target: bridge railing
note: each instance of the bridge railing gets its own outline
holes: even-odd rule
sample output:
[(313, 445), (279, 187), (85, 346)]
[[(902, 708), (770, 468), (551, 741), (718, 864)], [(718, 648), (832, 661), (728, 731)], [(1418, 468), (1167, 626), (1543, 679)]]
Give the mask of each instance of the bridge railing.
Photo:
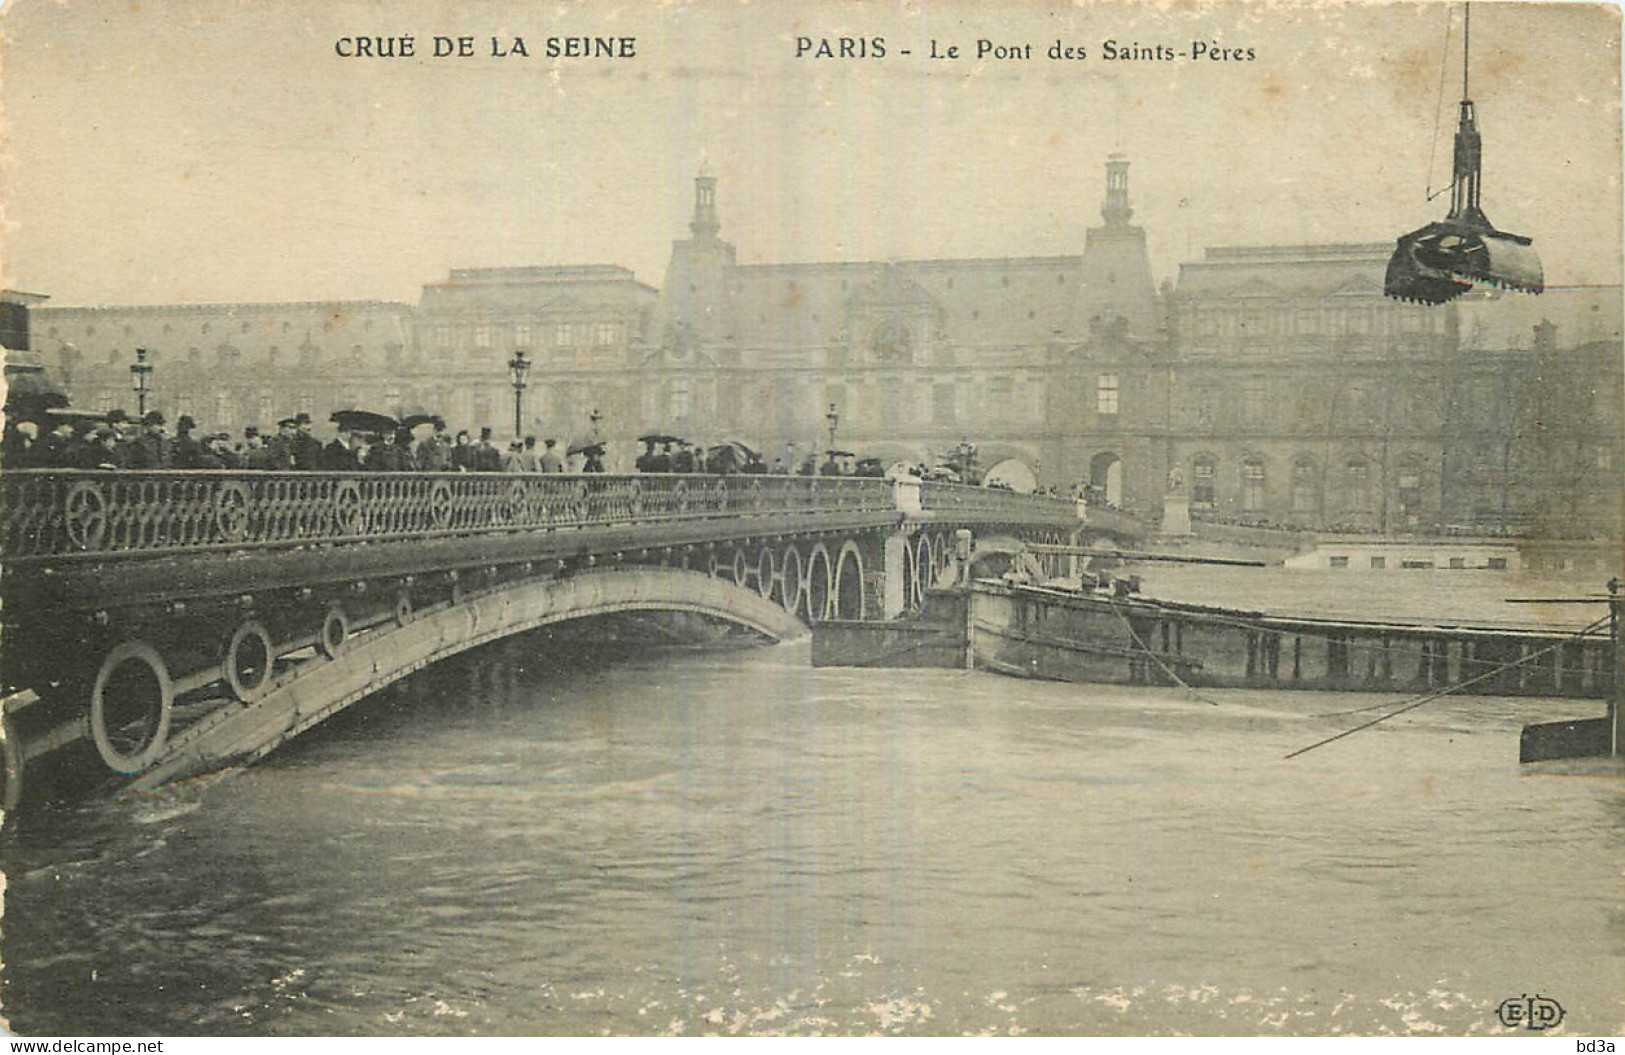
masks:
[(898, 514), (891, 483), (882, 479), (748, 475), (462, 474), (188, 471), (123, 472), (30, 470), (0, 473), (0, 559), (12, 561), (83, 555), (117, 556), (184, 550), (234, 549), (468, 535), (483, 533), (792, 513)]
[(1002, 519), (1023, 523), (1040, 523), (1077, 526), (1081, 518), (1078, 504), (1075, 500), (1044, 495), (1019, 493), (1003, 489), (965, 486), (938, 481), (924, 481), (919, 484), (921, 509), (927, 512), (968, 515), (981, 519)]

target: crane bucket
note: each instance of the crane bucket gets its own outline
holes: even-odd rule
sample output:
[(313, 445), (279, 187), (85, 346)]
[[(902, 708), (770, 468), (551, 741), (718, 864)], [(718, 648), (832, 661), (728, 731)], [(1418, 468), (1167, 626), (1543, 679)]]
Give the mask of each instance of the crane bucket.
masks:
[(1391, 298), (1432, 305), (1442, 304), (1469, 290), (1473, 284), (1485, 283), (1508, 289), (1537, 294), (1544, 290), (1543, 269), (1529, 239), (1464, 219), (1446, 219), (1400, 237), (1386, 271), (1384, 291)]

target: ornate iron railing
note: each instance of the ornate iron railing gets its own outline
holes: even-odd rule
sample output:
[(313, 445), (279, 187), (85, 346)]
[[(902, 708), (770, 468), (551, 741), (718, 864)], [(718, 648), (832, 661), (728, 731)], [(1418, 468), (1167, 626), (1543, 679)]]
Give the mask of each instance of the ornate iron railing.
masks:
[(406, 538), (789, 513), (897, 513), (889, 481), (855, 478), (682, 475), (411, 474), (200, 471), (124, 472), (36, 470), (0, 474), (0, 557), (11, 560), (83, 554), (128, 554), (185, 549), (225, 549)]
[(920, 484), (920, 504), (922, 509), (929, 512), (966, 515), (982, 520), (1006, 520), (1019, 523), (1066, 524), (1076, 526), (1080, 519), (1077, 502), (1073, 499), (1035, 494), (1026, 494), (1000, 489), (965, 486), (936, 481), (925, 481)]
[[(653, 475), (431, 474), (195, 471), (138, 472), (31, 470), (0, 473), (0, 558), (14, 563), (77, 555), (132, 555), (180, 550), (239, 549), (677, 521), (792, 514), (869, 514), (881, 519), (902, 514), (891, 481), (873, 478), (742, 475)], [(921, 487), (921, 507), (974, 521), (1076, 523), (1072, 501), (931, 482)]]

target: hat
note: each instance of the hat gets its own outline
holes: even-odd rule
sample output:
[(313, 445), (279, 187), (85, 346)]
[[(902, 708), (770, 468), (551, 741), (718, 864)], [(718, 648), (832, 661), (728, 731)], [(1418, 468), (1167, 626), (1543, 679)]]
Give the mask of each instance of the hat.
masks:
[(485, 426), (480, 428), (480, 437), (483, 441), (491, 438), (493, 434), (493, 429), (489, 426)]
[(140, 422), (144, 425), (161, 425), (165, 424), (165, 417), (159, 410), (148, 411), (142, 418)]
[(311, 418), (309, 414), (301, 411), (296, 414), (292, 420), (295, 425), (311, 423)]
[(121, 408), (117, 408), (107, 413), (107, 419), (108, 423), (116, 423), (125, 421), (128, 417), (127, 413)]
[(297, 417), (287, 417), (289, 418), (280, 419), (277, 423), (278, 428), (291, 428), (297, 426), (298, 422)]
[(189, 431), (194, 428), (196, 424), (193, 418), (189, 415), (183, 414), (178, 419), (176, 425), (177, 431)]
[(255, 437), (259, 436), (259, 428), (253, 425), (244, 427), (244, 438)]
[(557, 445), (557, 440), (553, 438), (548, 438), (544, 441), (546, 447), (551, 448)]
[(112, 438), (116, 436), (115, 430), (107, 425), (100, 425), (94, 428), (94, 435), (96, 439), (103, 439)]

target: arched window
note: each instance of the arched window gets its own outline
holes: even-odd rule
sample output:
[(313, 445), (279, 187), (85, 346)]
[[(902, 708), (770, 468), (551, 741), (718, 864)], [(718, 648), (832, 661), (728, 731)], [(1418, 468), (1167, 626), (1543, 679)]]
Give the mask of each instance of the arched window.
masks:
[(1241, 469), (1242, 483), (1242, 510), (1246, 512), (1262, 512), (1265, 508), (1265, 490), (1266, 478), (1264, 462), (1261, 458), (1253, 456), (1244, 459)]

